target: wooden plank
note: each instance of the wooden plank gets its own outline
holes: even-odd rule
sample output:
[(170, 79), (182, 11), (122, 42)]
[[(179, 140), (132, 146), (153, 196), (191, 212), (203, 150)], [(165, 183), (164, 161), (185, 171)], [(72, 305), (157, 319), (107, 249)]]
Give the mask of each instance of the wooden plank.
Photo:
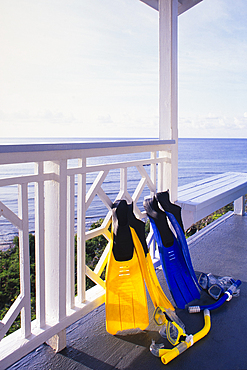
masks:
[[(209, 200), (217, 197), (220, 198), (224, 198), (226, 193), (234, 195), (239, 189), (243, 189), (243, 192), (246, 187), (246, 183), (239, 183), (236, 181), (230, 184), (222, 186), (212, 190), (209, 192), (208, 193), (197, 196), (194, 200), (194, 202), (201, 204), (201, 203), (209, 201)], [(234, 200), (233, 198), (232, 201)]]
[(187, 201), (191, 202), (195, 204), (201, 203), (208, 200), (217, 195), (222, 196), (227, 191), (232, 190), (234, 193), (234, 189), (243, 184), (245, 183), (239, 182), (235, 180), (228, 183), (228, 184), (224, 183), (218, 184), (211, 184), (211, 185), (206, 187), (206, 188), (199, 189), (195, 188), (193, 193), (189, 195), (188, 195), (182, 199), (182, 203)]
[(181, 193), (179, 187), (178, 194), (179, 194), (177, 204), (181, 206), (182, 210), (182, 215), (184, 223), (186, 229), (194, 223), (198, 221), (228, 204), (239, 199), (240, 199), (235, 207), (239, 214), (244, 214), (244, 206), (242, 197), (247, 193), (247, 173), (234, 173), (230, 172), (210, 177), (206, 179), (191, 183), (183, 187)]
[(181, 203), (189, 201), (194, 203), (198, 203), (202, 202), (204, 196), (204, 199), (211, 198), (212, 194), (218, 190), (219, 194), (224, 192), (230, 189), (234, 189), (234, 188), (247, 182), (247, 176), (240, 176), (240, 174), (229, 173), (228, 176), (221, 177), (219, 178), (215, 177), (206, 179), (202, 182), (201, 180), (200, 184), (194, 183), (190, 183), (190, 188), (185, 191), (181, 193), (179, 189), (178, 203), (182, 202)]
[(205, 178), (201, 180), (197, 180), (197, 181), (186, 184), (182, 186), (179, 186), (179, 194), (181, 194), (181, 195), (186, 191), (200, 185), (205, 183), (206, 182), (213, 181), (215, 179), (221, 178), (227, 176), (225, 175), (230, 173), (228, 171), (227, 173), (219, 174), (212, 176), (209, 177), (205, 179)]

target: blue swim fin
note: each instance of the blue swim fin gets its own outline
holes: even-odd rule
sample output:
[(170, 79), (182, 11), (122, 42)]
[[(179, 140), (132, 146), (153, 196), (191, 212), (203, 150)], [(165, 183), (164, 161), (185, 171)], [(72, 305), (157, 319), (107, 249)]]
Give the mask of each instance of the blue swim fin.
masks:
[(170, 202), (169, 196), (169, 192), (167, 191), (165, 192), (157, 193), (155, 196), (157, 200), (164, 210), (176, 233), (178, 242), (184, 257), (192, 278), (200, 291), (200, 288), (192, 263), (189, 251), (187, 242), (185, 237), (184, 228), (181, 215), (181, 207)]
[(161, 210), (155, 197), (152, 199), (148, 199), (144, 200), (144, 207), (150, 219), (151, 225), (152, 225), (155, 237), (159, 250), (162, 267), (167, 281), (167, 283), (177, 307), (184, 308), (186, 304), (192, 301), (192, 300), (200, 298), (200, 291), (197, 284), (192, 276), (181, 248), (179, 239), (175, 237), (168, 225), (166, 213)]

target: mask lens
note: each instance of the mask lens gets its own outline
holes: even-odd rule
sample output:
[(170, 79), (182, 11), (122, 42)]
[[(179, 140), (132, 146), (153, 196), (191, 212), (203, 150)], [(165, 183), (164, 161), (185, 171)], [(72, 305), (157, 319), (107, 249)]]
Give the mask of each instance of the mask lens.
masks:
[(208, 279), (207, 274), (203, 273), (201, 273), (199, 277), (198, 282), (202, 289), (207, 289), (208, 285)]
[(167, 332), (168, 340), (169, 340), (171, 344), (175, 345), (177, 343), (179, 334), (178, 328), (172, 323), (170, 322), (168, 322)]
[(161, 307), (157, 307), (154, 313), (153, 317), (156, 324), (160, 326), (161, 325), (163, 325), (166, 321), (166, 317), (165, 315), (160, 308)]
[(221, 293), (223, 293), (223, 289), (219, 285), (215, 284), (211, 286), (208, 290), (209, 295), (216, 300), (220, 297)]

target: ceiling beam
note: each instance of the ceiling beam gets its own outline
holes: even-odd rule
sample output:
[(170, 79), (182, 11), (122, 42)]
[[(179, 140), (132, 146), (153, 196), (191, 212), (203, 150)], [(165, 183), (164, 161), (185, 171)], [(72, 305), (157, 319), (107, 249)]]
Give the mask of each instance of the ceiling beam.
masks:
[[(200, 2), (204, 0), (178, 0), (178, 15), (182, 14), (183, 13), (199, 3)], [(145, 3), (154, 9), (158, 11), (159, 9), (159, 0), (139, 0)]]
[(145, 3), (154, 9), (158, 11), (159, 9), (159, 0), (139, 0)]
[(202, 1), (203, 0), (179, 0), (178, 3), (178, 15), (182, 14), (183, 13), (188, 10)]

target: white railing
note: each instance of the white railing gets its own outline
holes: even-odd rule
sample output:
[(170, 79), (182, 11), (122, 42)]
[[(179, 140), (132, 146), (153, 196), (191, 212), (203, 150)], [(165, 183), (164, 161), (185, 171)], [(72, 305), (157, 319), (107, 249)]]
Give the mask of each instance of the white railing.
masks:
[[(0, 200), (0, 214), (19, 229), (20, 269), (20, 294), (12, 305), (0, 324), (0, 368), (3, 369), (17, 361), (45, 341), (58, 351), (66, 346), (65, 328), (104, 302), (105, 283), (100, 276), (106, 265), (109, 243), (93, 271), (85, 263), (85, 241), (103, 234), (109, 242), (110, 238), (109, 228), (111, 221), (111, 208), (113, 201), (103, 187), (109, 173), (119, 174), (119, 188), (115, 199), (125, 198), (129, 203), (133, 201), (135, 213), (142, 219), (144, 215), (137, 204), (146, 186), (151, 194), (168, 188), (173, 192), (177, 191), (170, 186), (177, 170), (171, 167), (171, 156), (174, 140), (155, 140), (150, 141), (105, 142), (61, 144), (16, 145), (12, 146), (4, 145), (0, 147), (0, 165), (33, 163), (34, 171), (29, 175), (0, 178), (0, 187), (14, 185), (18, 186), (18, 213), (14, 212)], [(29, 225), (28, 190), (31, 183), (35, 186), (35, 255), (36, 277), (36, 320), (31, 320), (29, 251)], [(86, 213), (96, 195), (101, 200), (108, 210), (103, 222), (99, 228), (90, 231), (86, 230)], [(136, 168), (140, 178), (132, 195), (128, 191), (128, 170)], [(117, 162), (111, 161), (114, 155), (136, 154), (134, 153), (148, 153), (147, 159), (134, 159)], [(5, 335), (21, 311), (21, 328), (8, 336)], [(75, 292), (75, 258), (74, 237), (77, 232), (77, 292)], [(97, 284), (93, 288), (85, 290), (86, 275)], [(87, 190), (87, 176), (94, 173), (95, 179)], [(98, 164), (88, 164), (91, 157), (101, 157)], [(71, 160), (78, 161), (73, 166), (69, 164)], [(75, 208), (77, 213), (77, 221), (75, 225)], [(144, 166), (149, 166), (149, 174)]]

